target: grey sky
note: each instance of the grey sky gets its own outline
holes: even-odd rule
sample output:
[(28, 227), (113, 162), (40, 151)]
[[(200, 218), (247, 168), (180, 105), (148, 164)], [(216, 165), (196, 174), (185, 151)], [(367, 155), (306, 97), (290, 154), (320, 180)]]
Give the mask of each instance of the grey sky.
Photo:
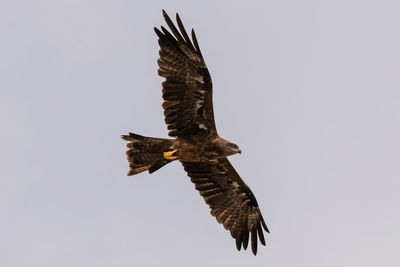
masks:
[[(123, 1), (10, 1), (0, 1), (0, 257), (1, 267), (140, 266), (299, 266), (399, 266), (400, 137), (400, 5), (398, 1), (236, 1)], [(271, 233), (255, 258), (250, 251), (238, 252), (229, 233), (210, 216), (208, 208), (178, 163), (171, 164), (151, 175), (126, 176), (128, 164), (125, 158), (125, 143), (118, 136), (131, 132), (158, 137), (168, 137), (161, 106), (161, 78), (157, 76), (158, 43), (152, 27), (163, 24), (162, 7), (172, 16), (178, 10), (187, 29), (194, 27), (213, 80), (216, 123), (221, 136), (238, 144), (244, 153), (231, 158), (233, 165), (255, 193)]]

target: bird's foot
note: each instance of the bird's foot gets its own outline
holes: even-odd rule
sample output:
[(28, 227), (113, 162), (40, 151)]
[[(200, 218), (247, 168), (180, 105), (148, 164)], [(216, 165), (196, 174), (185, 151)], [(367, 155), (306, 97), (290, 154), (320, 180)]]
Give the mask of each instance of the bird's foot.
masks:
[(163, 153), (165, 159), (172, 160), (179, 158), (173, 154), (177, 152), (177, 149), (174, 150), (170, 151), (168, 151)]

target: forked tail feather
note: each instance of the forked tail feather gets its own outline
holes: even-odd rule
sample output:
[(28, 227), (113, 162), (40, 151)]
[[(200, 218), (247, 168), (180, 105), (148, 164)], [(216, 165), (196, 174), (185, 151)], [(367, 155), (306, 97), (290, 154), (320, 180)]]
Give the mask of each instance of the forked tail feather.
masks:
[(122, 138), (130, 143), (126, 144), (128, 149), (126, 153), (130, 166), (130, 170), (128, 175), (134, 175), (148, 170), (150, 174), (156, 171), (173, 160), (169, 160), (164, 157), (164, 152), (171, 150), (174, 140), (170, 139), (157, 138), (147, 137), (132, 133), (129, 133), (129, 135), (123, 135)]

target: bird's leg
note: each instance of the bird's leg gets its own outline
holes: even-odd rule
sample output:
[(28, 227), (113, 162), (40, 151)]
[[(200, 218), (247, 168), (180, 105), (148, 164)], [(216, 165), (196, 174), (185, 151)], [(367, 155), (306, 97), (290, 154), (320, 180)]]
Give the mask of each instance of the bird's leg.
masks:
[(177, 159), (178, 157), (173, 155), (175, 154), (174, 153), (178, 152), (177, 151), (177, 149), (174, 150), (170, 151), (168, 151), (163, 153), (165, 159), (172, 160)]

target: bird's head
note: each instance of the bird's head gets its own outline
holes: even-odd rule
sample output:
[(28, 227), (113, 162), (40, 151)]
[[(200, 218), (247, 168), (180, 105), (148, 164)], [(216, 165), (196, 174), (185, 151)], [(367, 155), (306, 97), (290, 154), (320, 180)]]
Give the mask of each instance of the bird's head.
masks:
[(214, 145), (211, 147), (216, 150), (220, 157), (221, 156), (225, 157), (230, 156), (239, 153), (241, 153), (241, 149), (237, 145), (222, 138), (218, 137), (213, 141)]
[(241, 150), (238, 146), (238, 145), (235, 144), (230, 142), (226, 142), (224, 148), (224, 152), (228, 155), (232, 155), (237, 153), (241, 154), (242, 151)]

